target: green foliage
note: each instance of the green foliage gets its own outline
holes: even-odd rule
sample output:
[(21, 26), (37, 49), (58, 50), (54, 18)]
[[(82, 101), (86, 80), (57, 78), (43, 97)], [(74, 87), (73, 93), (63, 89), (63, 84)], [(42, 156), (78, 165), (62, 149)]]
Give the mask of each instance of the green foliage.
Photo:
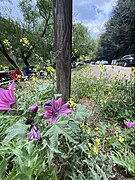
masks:
[(78, 23), (73, 25), (73, 50), (76, 50), (79, 55), (83, 57), (83, 60), (85, 60), (85, 57), (88, 56), (87, 58), (89, 57), (88, 61), (89, 60), (95, 58), (95, 43), (93, 39), (91, 38), (89, 33), (87, 27), (84, 26), (80, 23)]
[(127, 172), (128, 172), (134, 176), (135, 176), (135, 167), (133, 159), (135, 159), (135, 157), (134, 153), (130, 151), (125, 151), (127, 152), (118, 152), (112, 153), (111, 157), (113, 161), (116, 165), (119, 165), (123, 167), (126, 171)]
[(128, 0), (122, 1), (124, 0), (119, 0), (117, 3), (116, 7), (114, 9), (112, 17), (109, 20), (106, 25), (106, 29), (105, 33), (101, 34), (101, 35), (97, 51), (97, 57), (100, 58), (107, 58), (108, 60), (117, 59), (127, 54), (134, 54), (135, 44), (133, 40), (135, 35), (134, 32), (134, 23), (135, 19), (134, 12), (134, 1), (132, 0)]
[[(85, 97), (90, 98), (93, 100), (96, 109), (98, 109), (98, 113), (102, 116), (106, 118), (117, 118), (122, 120), (129, 120), (133, 121), (135, 120), (134, 99), (135, 90), (134, 77), (134, 73), (132, 73), (130, 79), (128, 80), (126, 79), (126, 75), (127, 74), (123, 75), (122, 79), (119, 78), (119, 73), (115, 74), (113, 79), (107, 78), (107, 73), (105, 68), (101, 66), (99, 66), (99, 78), (95, 77), (92, 73), (90, 68), (88, 67), (82, 69), (77, 72), (73, 72), (72, 79), (72, 96), (74, 96), (77, 100), (81, 98), (81, 99)], [(112, 71), (113, 73), (113, 69), (112, 67)]]
[[(86, 98), (93, 101), (94, 105), (90, 104), (90, 108), (94, 110), (92, 112), (84, 106), (80, 104), (76, 104), (73, 100), (69, 103), (72, 108), (72, 112), (67, 116), (60, 115), (54, 124), (50, 125), (49, 120), (43, 118), (44, 114), (44, 102), (50, 102), (52, 97), (60, 97), (60, 94), (56, 94), (53, 82), (51, 84), (51, 80), (38, 79), (34, 76), (34, 80), (30, 79), (18, 82), (15, 90), (16, 104), (12, 106), (12, 110), (4, 113), (0, 112), (0, 136), (1, 140), (0, 145), (0, 178), (10, 180), (29, 179), (54, 180), (65, 179), (65, 180), (74, 179), (85, 180), (83, 179), (99, 180), (113, 178), (118, 179), (120, 172), (118, 173), (115, 169), (122, 167), (126, 170), (126, 174), (131, 178), (134, 174), (133, 160), (134, 156), (134, 128), (128, 128), (123, 124), (123, 120), (134, 120), (133, 102), (132, 91), (134, 88), (133, 77), (128, 81), (123, 78), (122, 80), (118, 79), (118, 75), (115, 75), (114, 80), (106, 78), (106, 71), (103, 66), (99, 66), (99, 70), (101, 73), (98, 78), (92, 75), (90, 67), (84, 67), (79, 70), (73, 71), (72, 94), (79, 102), (79, 98)], [(27, 136), (34, 124), (37, 124), (42, 137), (39, 139), (28, 140)], [(39, 109), (37, 113), (33, 113), (29, 111), (29, 107), (33, 104), (37, 105)], [(113, 104), (118, 109), (122, 111), (117, 112), (119, 120), (117, 118), (112, 108)], [(123, 107), (124, 103), (127, 114), (126, 114), (121, 110)], [(107, 120), (101, 121), (101, 115), (108, 118)], [(32, 124), (26, 124), (27, 120), (33, 120)], [(127, 104), (127, 100), (130, 105), (130, 112), (127, 105)], [(109, 96), (117, 96), (113, 98)], [(123, 103), (123, 98), (123, 95), (125, 100)], [(49, 84), (45, 83), (49, 81)], [(107, 102), (111, 100), (111, 103)]]

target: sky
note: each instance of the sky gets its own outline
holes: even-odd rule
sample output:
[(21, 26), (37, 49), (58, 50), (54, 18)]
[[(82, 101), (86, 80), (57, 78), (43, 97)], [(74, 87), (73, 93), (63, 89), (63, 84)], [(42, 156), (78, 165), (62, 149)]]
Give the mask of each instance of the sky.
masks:
[[(116, 5), (118, 0), (73, 0), (73, 20), (74, 24), (76, 22), (81, 23), (86, 26), (87, 26), (91, 36), (94, 38), (98, 37), (99, 34), (104, 31), (104, 26), (105, 24), (112, 15), (113, 9)], [(10, 0), (11, 3), (6, 2), (2, 2), (3, 0), (0, 0), (0, 13), (3, 14), (3, 12), (6, 12), (7, 16), (11, 15), (10, 16), (15, 18), (19, 21), (22, 21), (22, 15), (18, 6), (18, 4), (19, 0)], [(6, 1), (8, 0), (5, 0)]]

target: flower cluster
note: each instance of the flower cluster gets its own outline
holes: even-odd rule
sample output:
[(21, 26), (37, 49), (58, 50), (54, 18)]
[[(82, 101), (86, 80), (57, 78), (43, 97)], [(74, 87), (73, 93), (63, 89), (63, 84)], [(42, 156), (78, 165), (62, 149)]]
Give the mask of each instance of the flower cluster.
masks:
[(12, 48), (11, 43), (10, 44), (9, 40), (5, 39), (3, 42), (8, 48)]
[(20, 40), (20, 44), (21, 42), (23, 46), (29, 46), (30, 44), (29, 40), (28, 39), (24, 37), (25, 38), (21, 38)]

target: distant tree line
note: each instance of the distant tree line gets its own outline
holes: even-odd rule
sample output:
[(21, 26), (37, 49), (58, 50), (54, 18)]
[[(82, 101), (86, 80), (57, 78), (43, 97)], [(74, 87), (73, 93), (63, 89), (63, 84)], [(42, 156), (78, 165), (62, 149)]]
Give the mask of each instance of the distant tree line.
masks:
[(97, 53), (96, 54), (98, 59), (103, 58), (107, 59), (111, 62), (112, 59), (116, 59), (121, 57), (122, 56), (127, 54), (131, 54), (135, 53), (135, 1), (133, 0), (119, 0), (116, 7), (115, 7), (113, 11), (113, 15), (106, 24), (105, 32), (101, 34), (99, 40), (98, 44)]

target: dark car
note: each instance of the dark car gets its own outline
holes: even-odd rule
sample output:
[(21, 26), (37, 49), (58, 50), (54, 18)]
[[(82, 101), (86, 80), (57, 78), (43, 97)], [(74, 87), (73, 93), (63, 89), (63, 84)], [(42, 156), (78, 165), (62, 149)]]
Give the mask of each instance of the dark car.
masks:
[(125, 67), (130, 66), (135, 66), (135, 54), (130, 54), (132, 55), (126, 55), (124, 56), (118, 60), (117, 59), (116, 65), (121, 65)]

